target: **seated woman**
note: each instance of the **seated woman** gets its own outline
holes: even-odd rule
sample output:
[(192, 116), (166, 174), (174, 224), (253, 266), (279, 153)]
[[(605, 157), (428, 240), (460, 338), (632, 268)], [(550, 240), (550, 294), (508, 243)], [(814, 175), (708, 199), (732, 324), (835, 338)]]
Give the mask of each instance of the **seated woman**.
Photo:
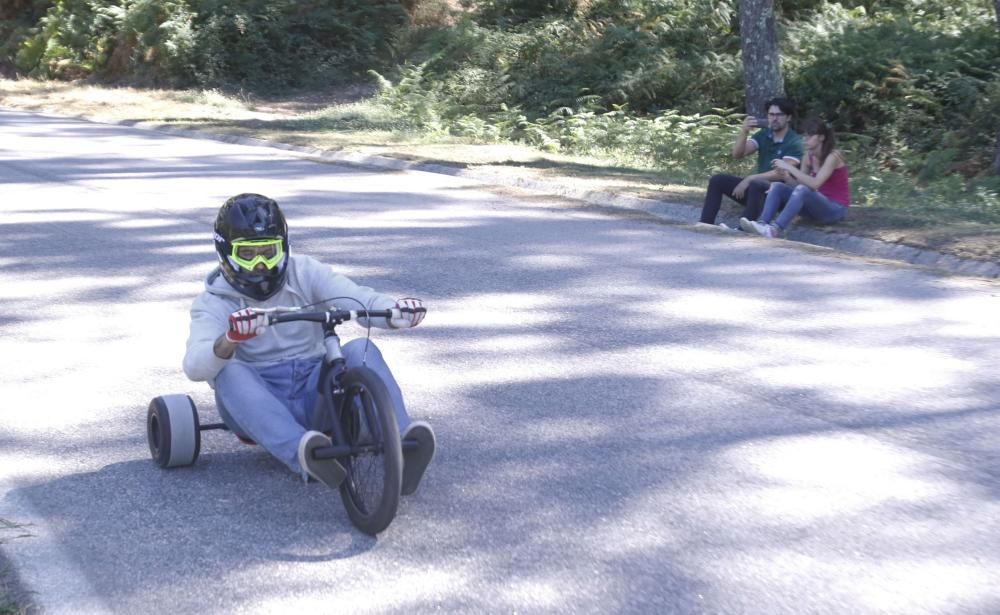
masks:
[[(775, 160), (771, 165), (787, 174), (786, 183), (772, 183), (761, 215), (756, 222), (741, 217), (740, 226), (744, 231), (755, 232), (767, 238), (781, 238), (797, 214), (801, 214), (822, 223), (830, 224), (841, 221), (845, 217), (850, 201), (848, 168), (841, 152), (835, 149), (836, 139), (834, 132), (826, 122), (814, 118), (806, 121), (803, 126), (806, 149), (801, 170), (783, 160)], [(774, 218), (783, 205), (781, 213)]]

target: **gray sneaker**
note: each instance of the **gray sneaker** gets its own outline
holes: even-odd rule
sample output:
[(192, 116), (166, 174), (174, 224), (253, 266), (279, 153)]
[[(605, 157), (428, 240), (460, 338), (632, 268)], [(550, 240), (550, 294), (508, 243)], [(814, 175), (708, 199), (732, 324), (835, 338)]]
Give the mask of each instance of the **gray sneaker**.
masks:
[(752, 233), (756, 232), (756, 229), (754, 227), (754, 222), (745, 217), (741, 217), (739, 220), (739, 228), (745, 232)]
[(315, 449), (332, 445), (331, 439), (319, 431), (307, 431), (300, 440), (298, 450), (298, 460), (303, 472), (303, 478), (307, 480), (309, 476), (331, 488), (338, 488), (346, 476), (346, 471), (336, 459), (317, 459), (312, 456)]
[[(416, 491), (423, 475), (434, 455), (436, 446), (436, 440), (432, 429), (429, 424), (423, 421), (414, 421), (407, 426), (400, 439), (404, 441), (403, 450), (403, 472), (401, 488), (401, 495), (410, 495)], [(409, 450), (406, 444), (407, 439), (416, 444)]]

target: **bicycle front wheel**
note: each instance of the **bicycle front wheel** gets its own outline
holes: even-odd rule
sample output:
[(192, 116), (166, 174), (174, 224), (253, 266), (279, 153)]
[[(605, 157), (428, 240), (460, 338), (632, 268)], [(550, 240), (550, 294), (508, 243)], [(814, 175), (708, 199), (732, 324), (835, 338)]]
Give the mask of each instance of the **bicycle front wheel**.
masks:
[(344, 392), (339, 414), (344, 434), (352, 451), (349, 457), (341, 460), (348, 474), (340, 487), (341, 496), (348, 515), (355, 527), (372, 536), (386, 529), (396, 515), (400, 497), (402, 466), (402, 452), (394, 405), (383, 381), (370, 369), (362, 366), (347, 370), (340, 381)]

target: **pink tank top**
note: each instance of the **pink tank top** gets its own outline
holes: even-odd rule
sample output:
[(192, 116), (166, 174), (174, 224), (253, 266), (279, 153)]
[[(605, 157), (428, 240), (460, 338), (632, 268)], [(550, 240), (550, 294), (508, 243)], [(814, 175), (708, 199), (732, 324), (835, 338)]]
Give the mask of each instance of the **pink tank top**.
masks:
[[(846, 163), (844, 166), (834, 169), (827, 181), (819, 187), (818, 191), (831, 200), (847, 207), (850, 207), (850, 195), (848, 171)], [(815, 171), (811, 170), (810, 175), (815, 177)]]

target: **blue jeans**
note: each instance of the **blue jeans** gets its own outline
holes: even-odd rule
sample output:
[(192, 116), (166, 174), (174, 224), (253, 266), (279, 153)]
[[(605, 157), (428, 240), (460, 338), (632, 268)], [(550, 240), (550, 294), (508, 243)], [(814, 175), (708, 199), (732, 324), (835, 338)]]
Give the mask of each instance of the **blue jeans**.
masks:
[(793, 219), (800, 213), (821, 223), (835, 223), (841, 221), (846, 215), (847, 207), (829, 199), (824, 195), (802, 184), (792, 187), (786, 184), (775, 182), (771, 186), (766, 198), (762, 214), (759, 219), (763, 223), (771, 223), (781, 204), (785, 203), (784, 209), (773, 223), (781, 229), (787, 229)]
[[(214, 383), (217, 408), (225, 424), (237, 435), (257, 442), (294, 472), (301, 474), (302, 470), (298, 461), (298, 445), (303, 434), (309, 430), (323, 431), (331, 428), (328, 417), (316, 416), (317, 386), (322, 364), (322, 356), (258, 365), (232, 360), (216, 376)], [(394, 403), (400, 432), (410, 423), (399, 386), (374, 343), (370, 342), (365, 354), (365, 338), (359, 338), (346, 343), (342, 349), (348, 368), (364, 364), (371, 369), (383, 380)]]

